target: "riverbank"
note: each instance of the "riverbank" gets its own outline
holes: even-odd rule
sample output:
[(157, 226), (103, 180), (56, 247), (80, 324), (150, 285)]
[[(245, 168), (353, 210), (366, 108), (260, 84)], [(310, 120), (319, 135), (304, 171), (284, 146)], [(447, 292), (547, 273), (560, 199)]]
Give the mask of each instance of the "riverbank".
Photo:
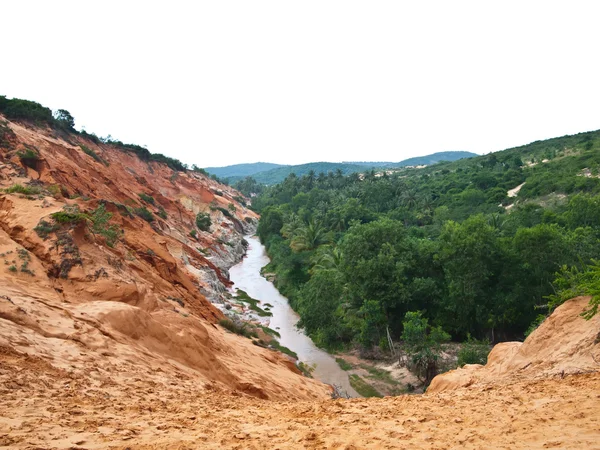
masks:
[[(268, 264), (269, 260), (264, 247), (257, 238), (246, 236), (248, 244), (247, 253), (243, 260), (229, 270), (231, 280), (234, 284), (230, 291), (231, 295), (227, 303), (223, 308), (224, 313), (232, 319), (238, 317), (242, 320), (272, 329), (279, 334), (277, 338), (278, 342), (295, 353), (300, 363), (310, 370), (314, 378), (327, 384), (338, 387), (340, 391), (351, 397), (360, 397), (359, 393), (352, 387), (347, 373), (341, 369), (333, 356), (316, 346), (309, 337), (296, 327), (299, 317), (290, 307), (287, 299), (279, 293), (275, 286), (261, 275), (261, 268)], [(252, 302), (240, 305), (239, 294), (236, 298), (236, 289), (240, 289), (249, 297), (258, 301), (256, 305), (263, 313), (252, 307)]]

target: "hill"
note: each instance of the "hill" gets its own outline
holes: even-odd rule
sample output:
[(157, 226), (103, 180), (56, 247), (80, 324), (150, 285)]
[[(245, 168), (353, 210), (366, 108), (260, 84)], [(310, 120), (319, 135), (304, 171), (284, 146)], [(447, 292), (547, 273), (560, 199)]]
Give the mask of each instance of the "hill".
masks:
[[(246, 200), (234, 189), (216, 182), (199, 170), (187, 170), (181, 163), (137, 146), (108, 141), (72, 130), (66, 121), (59, 121), (38, 103), (0, 98), (0, 257), (3, 264), (0, 273), (0, 355), (7, 356), (0, 364), (2, 375), (7, 361), (19, 361), (32, 378), (44, 373), (68, 387), (106, 388), (105, 395), (124, 399), (132, 387), (162, 395), (162, 386), (173, 385), (193, 396), (204, 388), (243, 393), (264, 398), (323, 398), (329, 390), (322, 384), (304, 377), (287, 355), (253, 344), (252, 336), (259, 336), (262, 343), (270, 340), (249, 325), (236, 329), (235, 317), (226, 307), (229, 268), (245, 254), (245, 235), (256, 228), (257, 215), (245, 207)], [(3, 378), (0, 384), (3, 400), (16, 393)], [(44, 397), (46, 390), (22, 391), (29, 399)], [(6, 444), (3, 421), (0, 432), (0, 448)], [(228, 329), (245, 333), (251, 338), (239, 337)]]
[(557, 281), (556, 272), (581, 270), (581, 266), (592, 264), (600, 249), (600, 130), (536, 142), (491, 154), (428, 166), (422, 169), (406, 168), (383, 174), (366, 172), (364, 176), (328, 177), (290, 176), (281, 183), (267, 188), (253, 200), (253, 206), (261, 215), (258, 233), (272, 260), (267, 270), (275, 275), (277, 287), (301, 316), (305, 331), (322, 347), (335, 349), (345, 346), (368, 348), (382, 344), (388, 333), (394, 341), (403, 340), (404, 322), (408, 314), (425, 310), (423, 319), (438, 325), (455, 340), (522, 338), (527, 330), (534, 326), (540, 310), (563, 282)]
[(217, 175), (232, 184), (248, 176), (252, 176), (258, 184), (271, 185), (279, 183), (292, 173), (298, 176), (303, 176), (313, 171), (317, 176), (322, 173), (326, 175), (330, 172), (345, 175), (364, 172), (375, 169), (391, 168), (399, 168), (412, 165), (426, 165), (435, 164), (442, 161), (454, 161), (460, 159), (473, 157), (478, 155), (470, 152), (456, 151), (449, 151), (436, 153), (419, 157), (410, 158), (399, 162), (343, 162), (339, 163), (327, 162), (316, 162), (298, 165), (280, 166), (267, 170), (257, 171), (252, 174), (248, 173), (245, 166), (253, 166), (252, 169), (266, 163), (257, 163), (249, 165), (237, 165), (218, 168), (205, 168), (209, 172)]
[(238, 164), (221, 167), (206, 167), (205, 169), (208, 173), (216, 175), (219, 179), (227, 179), (236, 180), (243, 177), (252, 176), (260, 172), (263, 172), (285, 166), (280, 164), (261, 162), (254, 163)]

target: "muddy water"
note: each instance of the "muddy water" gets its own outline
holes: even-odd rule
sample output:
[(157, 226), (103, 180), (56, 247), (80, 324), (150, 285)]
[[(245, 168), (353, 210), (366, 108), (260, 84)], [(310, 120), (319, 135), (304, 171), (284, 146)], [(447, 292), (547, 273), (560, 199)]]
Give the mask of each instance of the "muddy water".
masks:
[(298, 314), (294, 312), (290, 306), (286, 297), (282, 296), (273, 284), (260, 275), (260, 270), (270, 261), (263, 246), (256, 237), (245, 237), (249, 243), (247, 255), (241, 262), (230, 269), (230, 279), (235, 283), (234, 287), (244, 290), (253, 298), (259, 300), (263, 308), (266, 303), (273, 305), (271, 311), (273, 315), (270, 319), (269, 327), (281, 333), (280, 343), (297, 353), (299, 360), (306, 364), (315, 366), (313, 377), (325, 383), (339, 386), (351, 396), (360, 397), (350, 385), (347, 373), (341, 369), (332, 356), (326, 352), (316, 347), (310, 338), (295, 326), (299, 319)]

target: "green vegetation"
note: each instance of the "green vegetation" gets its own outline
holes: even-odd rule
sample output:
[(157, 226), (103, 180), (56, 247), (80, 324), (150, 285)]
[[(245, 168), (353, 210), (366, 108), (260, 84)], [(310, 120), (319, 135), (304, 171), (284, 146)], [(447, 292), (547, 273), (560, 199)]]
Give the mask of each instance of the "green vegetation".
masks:
[(134, 213), (149, 223), (151, 223), (155, 220), (153, 214), (145, 207), (137, 207), (139, 208), (134, 208)]
[(155, 199), (150, 195), (143, 193), (139, 193), (138, 196), (145, 202), (152, 205), (155, 205)]
[(85, 153), (90, 156), (96, 161), (106, 166), (110, 166), (109, 165), (108, 161), (107, 161), (98, 155), (95, 151), (84, 145), (80, 144), (80, 147), (84, 152)]
[(274, 339), (270, 341), (269, 346), (270, 346), (274, 349), (291, 357), (295, 359), (298, 359), (298, 355), (290, 349), (282, 345), (275, 339)]
[(16, 136), (15, 134), (9, 126), (7, 121), (0, 121), (0, 148), (12, 149), (13, 145), (13, 141), (15, 140)]
[(123, 231), (115, 224), (109, 224), (113, 214), (107, 211), (104, 203), (101, 203), (97, 208), (89, 213), (82, 213), (77, 206), (65, 206), (62, 211), (51, 214), (52, 223), (42, 219), (34, 229), (34, 230), (42, 239), (46, 240), (50, 234), (59, 231), (62, 225), (75, 225), (86, 222), (91, 232), (95, 235), (100, 235), (104, 237), (106, 243), (109, 247), (113, 247), (118, 241)]
[(257, 333), (252, 328), (250, 325), (244, 322), (241, 323), (235, 322), (230, 319), (225, 318), (218, 321), (221, 326), (234, 333), (248, 338), (258, 337)]
[(35, 170), (37, 170), (37, 164), (40, 158), (37, 150), (28, 147), (24, 150), (17, 151), (17, 156), (18, 156), (22, 164)]
[(196, 216), (195, 223), (196, 221), (196, 226), (202, 231), (209, 231), (212, 223), (211, 219), (210, 214), (203, 212), (199, 212)]
[(449, 340), (450, 336), (439, 327), (430, 327), (427, 318), (423, 318), (421, 312), (407, 312), (403, 324), (403, 328), (402, 339), (404, 343), (404, 349), (412, 364), (413, 370), (426, 386), (429, 384), (433, 378), (437, 375), (439, 367), (438, 361), (440, 357), (442, 350), (441, 344)]
[(109, 247), (113, 247), (121, 236), (122, 232), (117, 225), (108, 223), (114, 215), (106, 210), (105, 204), (102, 203), (93, 211), (89, 217), (92, 223), (91, 229), (93, 233), (98, 234), (104, 237), (106, 243)]
[(364, 364), (361, 364), (360, 367), (365, 370), (369, 372), (368, 378), (378, 380), (383, 382), (389, 385), (397, 385), (400, 383), (395, 379), (394, 379), (388, 371)]
[(7, 193), (17, 193), (29, 196), (30, 195), (37, 195), (41, 193), (40, 187), (36, 186), (24, 186), (19, 184), (15, 184), (3, 190)]
[(17, 272), (18, 269), (17, 268), (15, 265), (10, 265), (8, 268), (9, 271), (13, 272)]
[[(423, 311), (418, 320), (427, 320), (433, 329), (446, 332), (455, 340), (476, 339), (504, 340), (521, 338), (555, 291), (552, 285), (560, 268), (566, 266), (557, 282), (557, 295), (567, 298), (581, 292), (594, 293), (597, 276), (593, 260), (600, 252), (600, 130), (553, 139), (474, 158), (441, 163), (422, 169), (403, 169), (389, 175), (328, 173), (288, 176), (281, 184), (265, 188), (251, 205), (261, 216), (257, 233), (272, 259), (266, 271), (275, 273), (275, 283), (301, 317), (300, 324), (317, 345), (331, 350), (351, 346), (367, 350), (375, 346), (388, 349), (387, 332), (395, 342), (402, 339), (407, 312)], [(506, 192), (524, 183), (517, 197), (509, 197)], [(417, 360), (430, 361), (426, 348)]]
[(189, 235), (195, 239), (197, 238), (197, 233), (196, 229), (192, 229), (189, 234), (191, 234)]
[(84, 222), (90, 217), (83, 213), (79, 212), (79, 208), (66, 208), (62, 211), (56, 212), (51, 214), (52, 219), (58, 224), (71, 224), (73, 225)]
[(485, 365), (487, 362), (487, 358), (491, 348), (489, 340), (477, 340), (468, 335), (466, 342), (462, 344), (461, 348), (458, 353), (458, 365), (461, 367), (467, 364), (478, 364)]
[(350, 385), (362, 396), (366, 398), (373, 397), (383, 397), (377, 390), (358, 375), (352, 373), (349, 377)]
[(39, 224), (33, 229), (44, 241), (48, 238), (50, 234), (56, 232), (60, 227), (56, 224), (52, 224), (44, 220), (40, 220)]
[(353, 369), (353, 366), (342, 358), (338, 357), (334, 359), (336, 360), (336, 361), (342, 370), (348, 371)]
[(261, 325), (258, 326), (267, 334), (274, 337), (281, 337), (280, 333), (268, 327)]
[(240, 289), (237, 289), (237, 295), (236, 299), (242, 302), (249, 304), (249, 308), (257, 313), (261, 318), (274, 315), (270, 312), (263, 310), (258, 304), (259, 301), (250, 297), (246, 292)]
[(549, 303), (548, 305), (550, 312), (565, 301), (576, 296), (592, 296), (589, 308), (581, 315), (588, 320), (597, 314), (600, 303), (600, 261), (592, 259), (590, 264), (580, 268), (576, 266), (569, 268), (564, 265), (555, 282), (555, 286), (557, 290), (555, 294), (549, 296)]
[(168, 216), (166, 211), (165, 210), (162, 206), (159, 206), (159, 209), (157, 214), (161, 219), (166, 220)]
[(18, 249), (17, 252), (18, 256), (21, 261), (21, 263), (20, 272), (30, 274), (28, 275), (35, 276), (35, 272), (33, 270), (29, 269), (29, 264), (31, 260), (31, 259), (30, 255), (28, 251), (24, 249)]
[(126, 144), (118, 140), (113, 139), (110, 135), (105, 138), (100, 138), (92, 133), (90, 134), (83, 130), (78, 132), (74, 127), (75, 121), (72, 115), (64, 109), (60, 109), (53, 113), (50, 109), (32, 101), (20, 99), (9, 99), (4, 96), (0, 96), (0, 112), (6, 117), (11, 120), (22, 121), (28, 122), (39, 126), (47, 126), (56, 131), (78, 135), (93, 142), (98, 145), (103, 144), (110, 145), (122, 151), (133, 153), (143, 161), (163, 163), (173, 170), (178, 171), (184, 171), (188, 168), (177, 159), (171, 158), (161, 154), (155, 154), (151, 153), (144, 147), (134, 144)]
[(260, 193), (256, 190), (246, 191), (243, 183), (247, 183), (252, 180), (260, 185), (271, 185), (282, 182), (285, 178), (292, 174), (298, 177), (314, 173), (338, 172), (344, 175), (367, 172), (372, 170), (393, 169), (407, 166), (430, 165), (445, 161), (454, 161), (459, 159), (472, 157), (477, 155), (470, 152), (454, 151), (436, 153), (429, 155), (407, 159), (399, 162), (347, 162), (341, 163), (319, 162), (291, 166), (266, 163), (241, 164), (224, 167), (217, 167), (207, 168), (207, 171), (241, 187), (240, 191), (247, 195), (251, 192)]

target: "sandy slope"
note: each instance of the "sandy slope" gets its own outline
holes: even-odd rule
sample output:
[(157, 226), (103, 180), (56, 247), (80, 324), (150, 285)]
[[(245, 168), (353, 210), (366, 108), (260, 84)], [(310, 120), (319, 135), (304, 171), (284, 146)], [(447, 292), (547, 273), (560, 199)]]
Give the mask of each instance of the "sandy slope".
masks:
[[(428, 394), (370, 399), (298, 401), (301, 394), (294, 379), (282, 372), (268, 374), (283, 389), (277, 392), (259, 377), (255, 386), (266, 386), (277, 400), (260, 399), (211, 381), (200, 382), (197, 372), (184, 365), (173, 367), (173, 361), (158, 361), (153, 365), (143, 360), (133, 344), (88, 360), (83, 353), (71, 361), (83, 361), (83, 370), (64, 364), (49, 363), (47, 357), (21, 355), (12, 348), (0, 346), (0, 448), (53, 448), (184, 449), (207, 448), (267, 449), (324, 448), (352, 449), (373, 448), (413, 448), (436, 449), (459, 448), (488, 449), (542, 448), (585, 449), (600, 448), (600, 374), (593, 365), (600, 342), (598, 320), (584, 321), (579, 315), (588, 300), (579, 297), (563, 305), (521, 346), (523, 351), (498, 352), (508, 344), (499, 344), (487, 367), (474, 366), (437, 377)], [(243, 366), (249, 362), (264, 369), (259, 359), (251, 357), (239, 362), (234, 366), (213, 366), (212, 378), (225, 377), (228, 369), (240, 376), (253, 370)], [(468, 383), (463, 383), (457, 375), (468, 374)], [(304, 395), (315, 393), (308, 383)], [(50, 317), (52, 323), (61, 324), (60, 319)], [(13, 348), (23, 336), (16, 335)], [(538, 346), (538, 354), (528, 351)], [(285, 401), (286, 389), (290, 399)]]
[(107, 382), (95, 388), (90, 386), (90, 379), (74, 377), (35, 358), (20, 357), (7, 350), (0, 355), (0, 394), (3, 400), (0, 406), (0, 448), (151, 448), (155, 449), (236, 448), (327, 448), (350, 449), (375, 448), (414, 448), (435, 449), (458, 448), (562, 448), (585, 449), (600, 448), (600, 373), (554, 378), (429, 395), (392, 397), (380, 399), (331, 400), (312, 402), (274, 401), (262, 400), (219, 390), (200, 391), (186, 378), (154, 380), (142, 378), (130, 383)]

